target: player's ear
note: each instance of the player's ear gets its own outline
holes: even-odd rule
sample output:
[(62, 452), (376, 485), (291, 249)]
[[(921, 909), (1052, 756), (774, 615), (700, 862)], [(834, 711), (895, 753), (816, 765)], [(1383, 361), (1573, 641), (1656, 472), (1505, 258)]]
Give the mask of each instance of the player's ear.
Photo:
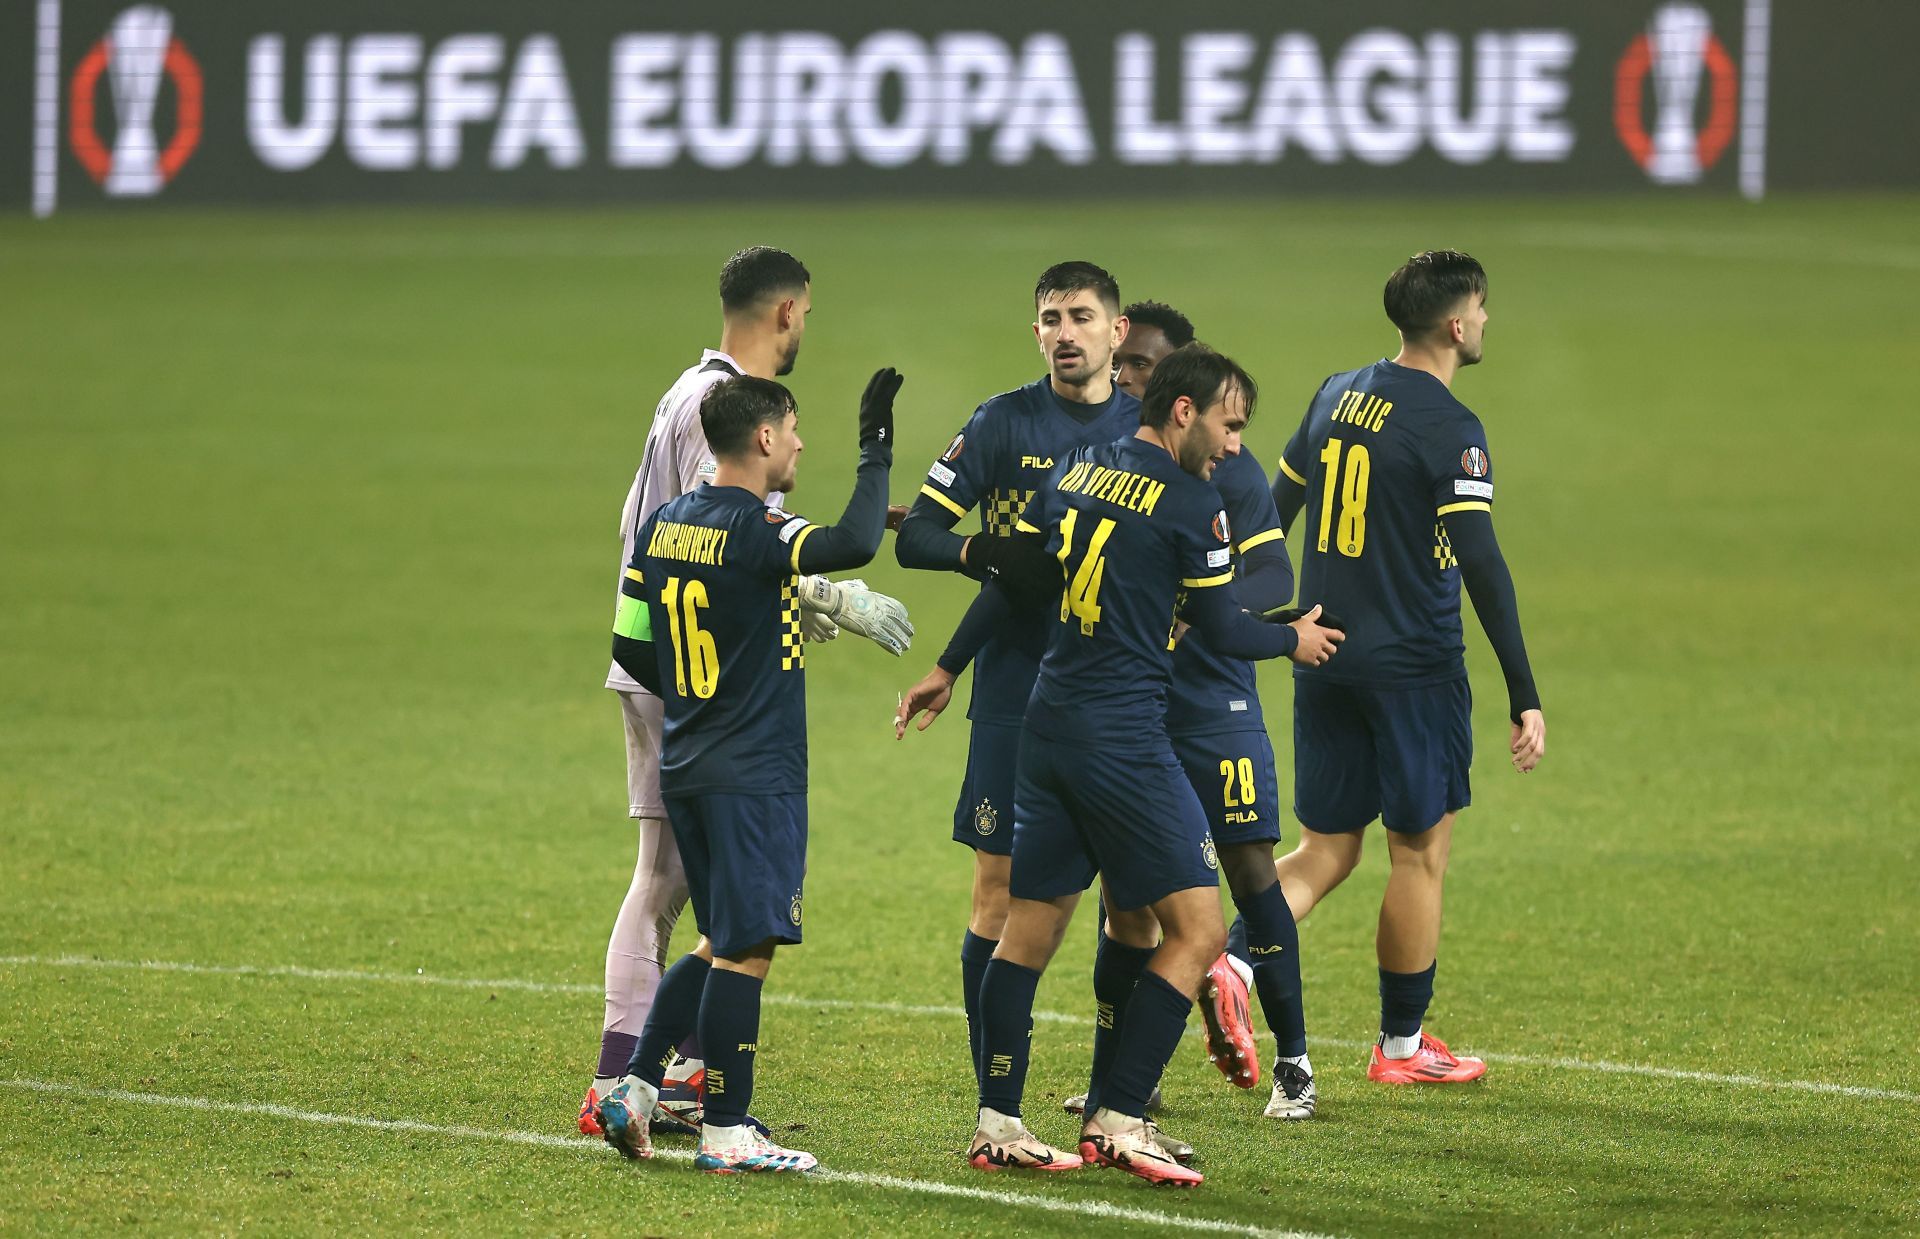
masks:
[(1130, 330), (1130, 320), (1123, 314), (1116, 318), (1115, 323), (1114, 345), (1116, 349), (1123, 343)]

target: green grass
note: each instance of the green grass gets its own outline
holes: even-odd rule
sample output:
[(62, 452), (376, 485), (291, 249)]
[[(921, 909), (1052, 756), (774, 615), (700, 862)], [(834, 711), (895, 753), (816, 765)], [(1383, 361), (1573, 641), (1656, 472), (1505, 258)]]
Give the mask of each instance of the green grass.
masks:
[[(1497, 671), (1470, 624), (1482, 762), (1455, 848), (1434, 1029), (1497, 1060), (1484, 1086), (1456, 1092), (1381, 1090), (1360, 1069), (1376, 1015), (1371, 932), (1385, 865), (1380, 848), (1303, 930), (1323, 1118), (1280, 1130), (1185, 1047), (1169, 1073), (1167, 1127), (1202, 1147), (1208, 1184), (1175, 1197), (1108, 1173), (1043, 1183), (972, 1175), (955, 1156), (971, 1126), (962, 1025), (950, 1016), (788, 1002), (767, 1008), (757, 1108), (837, 1170), (1278, 1228), (1350, 1233), (1920, 1230), (1916, 818), (1915, 467), (1914, 198), (1725, 202), (1639, 199), (1508, 202), (715, 208), (623, 213), (171, 214), (0, 222), (0, 955), (43, 961), (0, 965), (0, 1078), (513, 1132), (567, 1133), (598, 1040), (600, 955), (631, 864), (616, 704), (601, 688), (620, 502), (659, 391), (715, 334), (714, 271), (743, 242), (790, 246), (815, 270), (815, 313), (795, 382), (808, 446), (794, 507), (831, 520), (850, 482), (854, 399), (874, 366), (902, 368), (900, 500), (979, 398), (1037, 376), (1026, 291), (1047, 262), (1085, 254), (1114, 268), (1128, 293), (1172, 300), (1256, 372), (1267, 398), (1249, 441), (1270, 462), (1320, 378), (1390, 351), (1377, 288), (1399, 256), (1436, 243), (1474, 250), (1494, 275), (1487, 359), (1456, 387), (1487, 424), (1501, 480), (1500, 521), (1552, 730), (1544, 768), (1525, 780), (1506, 771)], [(645, 1233), (1110, 1232), (1116, 1221), (854, 1182), (712, 1183), (678, 1162), (632, 1168), (604, 1153), (0, 1087), (0, 1231), (136, 1222), (177, 1230), (455, 1227), (536, 1232), (599, 1230), (607, 1209)], [(903, 664), (850, 639), (812, 657), (813, 825), (807, 946), (781, 956), (770, 989), (800, 999), (953, 1006), (969, 861), (946, 837), (966, 736), (958, 716), (902, 745), (888, 738), (895, 692), (921, 673), (964, 603), (965, 582), (899, 571), (886, 550), (865, 578), (912, 605), (922, 640)], [(549, 991), (53, 965), (66, 955), (550, 982)], [(1041, 1134), (1066, 1137), (1053, 1101), (1077, 1089), (1089, 1042), (1081, 1025), (1041, 1022), (1029, 1102)], [(1559, 1057), (1894, 1091), (1877, 1098), (1547, 1066)], [(1092, 931), (1080, 924), (1041, 989), (1043, 1010), (1082, 1012)], [(1286, 770), (1288, 682), (1275, 671), (1263, 683)]]

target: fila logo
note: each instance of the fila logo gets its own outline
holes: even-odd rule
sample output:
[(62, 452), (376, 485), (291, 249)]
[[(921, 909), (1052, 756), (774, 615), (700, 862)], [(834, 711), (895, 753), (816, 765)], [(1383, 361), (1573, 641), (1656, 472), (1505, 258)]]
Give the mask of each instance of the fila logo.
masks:
[(990, 1056), (988, 1076), (997, 1078), (1011, 1076), (1011, 1056), (1004, 1054), (995, 1054)]
[(1051, 469), (1055, 464), (1054, 458), (1050, 456), (1044, 458), (1037, 456), (1022, 456), (1020, 462), (1021, 468)]
[(1249, 952), (1254, 955), (1274, 955), (1283, 953), (1284, 949), (1283, 945), (1259, 946), (1249, 944)]
[[(106, 34), (89, 49), (76, 68), (69, 87), (69, 144), (77, 160), (110, 197), (144, 197), (156, 195), (183, 167), (200, 142), (203, 116), (203, 77), (197, 60), (173, 32), (173, 16), (161, 7), (142, 5), (121, 11)], [(174, 108), (173, 133), (164, 149), (160, 147), (155, 124), (163, 81), (171, 84)], [(102, 76), (107, 76), (115, 126), (111, 145), (101, 136), (96, 104)]]

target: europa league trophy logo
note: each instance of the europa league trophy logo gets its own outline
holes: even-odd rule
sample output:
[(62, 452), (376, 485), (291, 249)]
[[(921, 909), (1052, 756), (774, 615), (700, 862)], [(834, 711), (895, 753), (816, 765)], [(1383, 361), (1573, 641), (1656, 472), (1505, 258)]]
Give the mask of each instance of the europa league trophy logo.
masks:
[(172, 17), (166, 10), (150, 6), (137, 6), (122, 12), (111, 26), (109, 72), (118, 125), (105, 191), (115, 196), (147, 196), (158, 192), (164, 182), (154, 127), (154, 114), (171, 37)]
[(1702, 174), (1693, 114), (1711, 31), (1710, 18), (1704, 9), (1692, 3), (1671, 3), (1656, 11), (1649, 26), (1656, 115), (1652, 131), (1652, 152), (1646, 171), (1658, 183), (1679, 184), (1698, 182)]

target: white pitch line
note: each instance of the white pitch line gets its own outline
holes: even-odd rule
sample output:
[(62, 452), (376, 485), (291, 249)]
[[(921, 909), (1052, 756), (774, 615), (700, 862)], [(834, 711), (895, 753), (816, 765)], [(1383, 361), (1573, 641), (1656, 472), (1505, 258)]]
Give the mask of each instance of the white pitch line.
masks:
[[(73, 955), (51, 956), (0, 956), (0, 966), (44, 966), (333, 981), (414, 984), (468, 989), (587, 995), (602, 995), (602, 987), (589, 984), (449, 977), (430, 974), (308, 968), (295, 965), (219, 965), (180, 961), (102, 959)], [(1481, 1055), (1490, 1062), (1607, 1074), (1627, 1075), (1738, 1087), (1775, 1089), (1872, 1100), (1920, 1102), (1920, 1092), (1823, 1082), (1708, 1072), (1590, 1059), (1491, 1052)], [(762, 998), (767, 1005), (836, 1009), (922, 1017), (965, 1018), (962, 1007), (816, 998), (776, 992)], [(1035, 1010), (1035, 1022), (1085, 1026), (1091, 1021), (1084, 1015)], [(1367, 1048), (1371, 1041), (1315, 1036), (1314, 1043), (1345, 1048)]]
[[(602, 1143), (544, 1133), (434, 1124), (408, 1119), (384, 1119), (306, 1110), (270, 1103), (239, 1103), (208, 1098), (132, 1092), (36, 1079), (0, 1079), (0, 1086), (52, 1095), (211, 1112), (249, 1114), (311, 1124), (482, 1140), (610, 1156)], [(849, 1184), (917, 1194), (968, 1200), (1102, 1220), (1161, 1226), (1169, 1229), (1248, 1236), (1257, 1239), (1329, 1239), (1313, 1232), (1277, 1231), (1239, 1223), (1188, 1217), (1100, 1201), (1078, 1201), (892, 1176), (821, 1168), (806, 1175), (807, 1181)], [(693, 1154), (685, 1150), (656, 1149), (655, 1158), (690, 1163)]]

